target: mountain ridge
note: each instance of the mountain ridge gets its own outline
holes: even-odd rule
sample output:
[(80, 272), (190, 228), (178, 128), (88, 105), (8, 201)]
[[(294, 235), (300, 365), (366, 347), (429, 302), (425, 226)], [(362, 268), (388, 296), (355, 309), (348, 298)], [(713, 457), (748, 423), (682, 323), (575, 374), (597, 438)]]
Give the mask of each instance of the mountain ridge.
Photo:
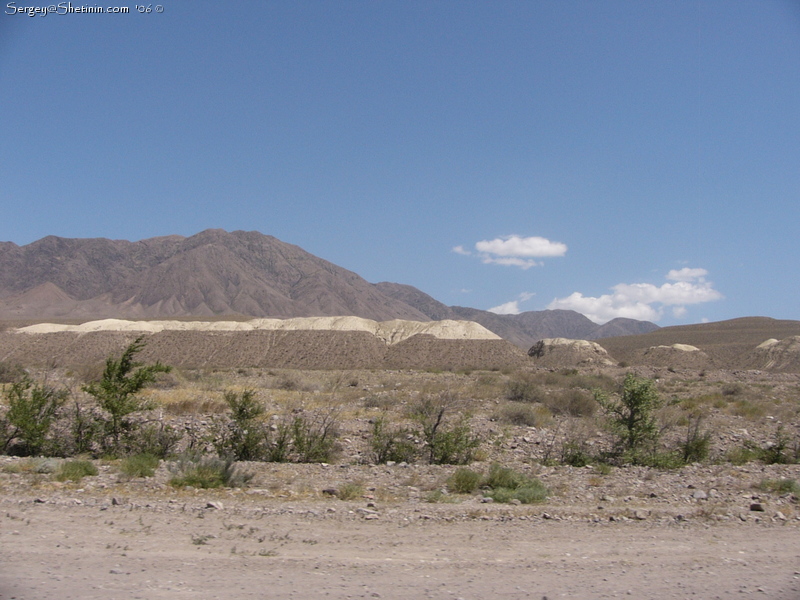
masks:
[(46, 319), (267, 317), (356, 316), (380, 321), (398, 319), (422, 321), (451, 319), (474, 321), (524, 349), (543, 337), (575, 337), (584, 339), (649, 332), (659, 328), (652, 323), (618, 319), (600, 326), (575, 311), (531, 311), (514, 315), (499, 315), (478, 309), (446, 305), (412, 286), (386, 282), (373, 284), (354, 273), (274, 237), (257, 232), (210, 229), (191, 236), (167, 235), (133, 242), (103, 238), (63, 238), (50, 235), (22, 247), (10, 242), (0, 242), (0, 320)]

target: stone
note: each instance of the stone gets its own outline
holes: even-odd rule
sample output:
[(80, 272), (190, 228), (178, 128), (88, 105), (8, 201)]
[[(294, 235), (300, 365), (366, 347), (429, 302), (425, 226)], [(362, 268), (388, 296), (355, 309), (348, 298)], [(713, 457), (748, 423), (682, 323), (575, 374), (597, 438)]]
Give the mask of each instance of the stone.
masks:
[(219, 510), (223, 510), (224, 506), (222, 502), (220, 501), (210, 501), (206, 503), (206, 508), (209, 508)]
[(765, 510), (764, 505), (759, 502), (755, 502), (750, 504), (750, 511), (755, 512), (764, 512)]

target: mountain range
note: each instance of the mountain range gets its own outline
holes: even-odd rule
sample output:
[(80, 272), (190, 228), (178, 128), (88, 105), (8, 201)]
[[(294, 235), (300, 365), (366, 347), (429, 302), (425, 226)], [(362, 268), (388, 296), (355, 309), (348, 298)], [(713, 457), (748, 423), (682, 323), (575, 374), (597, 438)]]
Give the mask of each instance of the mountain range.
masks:
[(49, 236), (22, 247), (10, 242), (0, 242), (0, 321), (55, 320), (68, 321), (107, 318), (140, 318), (289, 317), (353, 315), (380, 321), (398, 319), (422, 321), (450, 319), (475, 321), (516, 345), (527, 349), (537, 340), (549, 337), (594, 339), (651, 332), (659, 328), (653, 323), (619, 318), (599, 326), (578, 312), (563, 310), (528, 311), (515, 315), (499, 315), (479, 309), (445, 305), (412, 286), (395, 283), (369, 283), (357, 274), (311, 254), (301, 248), (260, 233), (211, 229), (189, 237), (175, 235), (152, 238), (134, 242), (101, 238), (73, 239)]

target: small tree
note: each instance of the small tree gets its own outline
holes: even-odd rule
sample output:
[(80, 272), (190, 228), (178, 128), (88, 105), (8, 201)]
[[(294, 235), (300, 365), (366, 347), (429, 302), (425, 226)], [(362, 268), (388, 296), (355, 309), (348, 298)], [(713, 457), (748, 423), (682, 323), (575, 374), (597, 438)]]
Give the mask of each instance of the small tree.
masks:
[(21, 443), (17, 452), (26, 455), (38, 455), (44, 452), (47, 436), (60, 408), (65, 401), (68, 394), (67, 390), (58, 390), (43, 384), (36, 384), (26, 375), (22, 380), (12, 384), (7, 393), (9, 409), (4, 418), (3, 450), (7, 450), (15, 438)]
[(622, 392), (619, 398), (610, 398), (605, 392), (598, 390), (594, 391), (595, 398), (605, 412), (611, 429), (617, 436), (616, 444), (618, 450), (635, 460), (645, 449), (653, 449), (660, 435), (655, 413), (661, 404), (654, 382), (650, 379), (638, 378), (632, 373), (628, 373), (625, 378)]
[(140, 336), (126, 348), (119, 360), (108, 358), (101, 380), (85, 385), (82, 389), (96, 399), (100, 407), (110, 415), (107, 431), (111, 438), (114, 453), (120, 450), (120, 438), (123, 430), (130, 428), (127, 416), (135, 412), (151, 408), (150, 404), (136, 396), (144, 387), (155, 380), (157, 374), (170, 372), (172, 368), (157, 362), (152, 365), (144, 365), (134, 360), (135, 355), (145, 347), (144, 336)]

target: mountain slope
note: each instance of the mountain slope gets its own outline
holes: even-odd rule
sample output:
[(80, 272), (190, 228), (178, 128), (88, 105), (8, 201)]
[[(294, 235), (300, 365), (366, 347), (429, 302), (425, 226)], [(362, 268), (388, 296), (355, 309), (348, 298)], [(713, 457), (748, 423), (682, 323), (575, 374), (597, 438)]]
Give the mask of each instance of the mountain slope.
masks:
[(23, 247), (8, 243), (0, 247), (0, 318), (9, 319), (83, 316), (150, 317), (241, 315), (278, 317), (355, 315), (377, 320), (398, 319), (428, 320), (424, 314), (401, 302), (384, 295), (358, 275), (274, 238), (255, 232), (208, 230), (187, 238), (172, 236), (133, 242), (99, 239), (66, 239), (50, 236)]
[(585, 339), (645, 332), (658, 327), (650, 323), (619, 319), (600, 327), (576, 311), (537, 311), (505, 316), (467, 307), (448, 306), (411, 286), (394, 283), (370, 284), (358, 275), (275, 238), (256, 232), (207, 230), (187, 238), (175, 235), (134, 242), (104, 239), (68, 239), (50, 236), (21, 247), (10, 242), (0, 243), (0, 320), (51, 319), (152, 318), (246, 316), (260, 317), (357, 316), (379, 321), (401, 319), (421, 321), (453, 319), (474, 321), (526, 350), (537, 340), (548, 337), (565, 337)]

